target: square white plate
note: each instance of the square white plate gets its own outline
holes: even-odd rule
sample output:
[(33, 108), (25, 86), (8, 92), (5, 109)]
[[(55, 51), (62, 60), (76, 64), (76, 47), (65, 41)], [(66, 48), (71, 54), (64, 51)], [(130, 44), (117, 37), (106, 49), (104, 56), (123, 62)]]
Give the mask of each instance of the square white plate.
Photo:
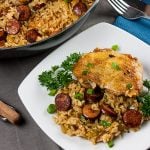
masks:
[[(33, 118), (43, 131), (54, 141), (59, 145), (66, 150), (105, 150), (109, 149), (107, 145), (101, 143), (96, 145), (92, 145), (92, 143), (79, 137), (71, 137), (66, 135), (62, 133), (59, 126), (54, 123), (53, 119), (53, 115), (48, 114), (46, 110), (48, 105), (51, 103), (54, 103), (54, 97), (49, 97), (46, 88), (41, 87), (38, 80), (38, 75), (42, 73), (43, 71), (48, 70), (54, 65), (59, 65), (70, 53), (77, 52), (88, 52), (92, 50), (97, 47), (104, 48), (108, 48), (115, 44), (119, 45), (121, 49), (120, 52), (124, 53), (128, 53), (133, 55), (140, 59), (143, 64), (144, 68), (144, 76), (148, 78), (150, 75), (150, 46), (146, 45), (146, 44), (135, 37), (124, 31), (112, 25), (105, 23), (100, 23), (90, 28), (68, 41), (53, 52), (48, 56), (39, 64), (38, 64), (24, 80), (21, 84), (18, 90), (19, 95), (23, 103)], [(135, 133), (126, 134), (122, 137), (115, 140), (115, 145), (111, 150), (134, 150), (132, 149), (141, 150), (146, 150), (150, 145), (150, 122), (143, 125), (141, 130)]]

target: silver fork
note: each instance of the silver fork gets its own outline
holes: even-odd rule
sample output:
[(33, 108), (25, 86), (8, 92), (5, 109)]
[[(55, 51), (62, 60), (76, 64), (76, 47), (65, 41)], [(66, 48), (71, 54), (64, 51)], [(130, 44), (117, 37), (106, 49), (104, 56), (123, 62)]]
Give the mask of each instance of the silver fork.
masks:
[(108, 0), (108, 1), (115, 10), (121, 15), (127, 19), (131, 19), (132, 20), (142, 18), (150, 19), (150, 17), (148, 16), (143, 12), (138, 9), (135, 8), (127, 4), (125, 1), (121, 0)]

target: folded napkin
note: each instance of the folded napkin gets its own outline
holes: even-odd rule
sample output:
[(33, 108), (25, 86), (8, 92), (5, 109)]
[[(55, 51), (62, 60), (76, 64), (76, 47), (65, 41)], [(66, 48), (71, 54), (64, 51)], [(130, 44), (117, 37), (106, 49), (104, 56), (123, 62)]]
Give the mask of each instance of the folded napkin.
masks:
[(143, 0), (144, 3), (149, 4), (150, 4), (150, 0)]
[(150, 20), (144, 19), (140, 19), (132, 21), (126, 19), (120, 16), (119, 16), (114, 23), (114, 25), (115, 25), (120, 28), (121, 28), (134, 35), (137, 37), (150, 45)]
[[(125, 30), (130, 33), (137, 37), (145, 42), (150, 45), (150, 20), (142, 18), (140, 19), (130, 21), (132, 20), (128, 20), (120, 16), (118, 16), (114, 23), (114, 25)], [(144, 2), (148, 2), (146, 3), (150, 4), (150, 0), (144, 0)]]

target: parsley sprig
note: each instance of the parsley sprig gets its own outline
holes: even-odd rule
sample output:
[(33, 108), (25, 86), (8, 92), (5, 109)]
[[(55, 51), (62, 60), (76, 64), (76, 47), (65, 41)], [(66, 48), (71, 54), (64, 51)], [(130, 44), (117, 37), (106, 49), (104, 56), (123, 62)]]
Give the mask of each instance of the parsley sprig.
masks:
[(79, 53), (74, 53), (69, 56), (68, 56), (66, 60), (64, 60), (60, 66), (55, 66), (51, 67), (51, 70), (42, 72), (42, 74), (40, 74), (38, 78), (41, 85), (46, 87), (49, 92), (50, 90), (49, 95), (54, 96), (57, 92), (57, 90), (63, 87), (68, 85), (72, 80), (73, 82), (72, 71), (73, 67), (76, 62), (78, 61), (81, 56), (81, 54)]
[(141, 110), (143, 113), (145, 117), (149, 117), (150, 115), (150, 80), (145, 80), (144, 79), (143, 84), (148, 90), (147, 92), (143, 92), (140, 96), (137, 97), (137, 100), (142, 103)]
[(72, 71), (74, 64), (78, 61), (81, 56), (81, 54), (79, 53), (74, 53), (69, 56), (67, 56), (67, 59), (62, 62), (61, 67), (65, 69), (67, 71)]

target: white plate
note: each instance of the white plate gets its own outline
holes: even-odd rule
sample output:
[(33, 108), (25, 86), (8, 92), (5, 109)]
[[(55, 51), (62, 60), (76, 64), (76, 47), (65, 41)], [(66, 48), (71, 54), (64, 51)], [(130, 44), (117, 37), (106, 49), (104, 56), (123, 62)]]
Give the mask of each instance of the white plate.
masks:
[[(145, 77), (150, 77), (150, 47), (135, 37), (124, 31), (118, 28), (106, 23), (101, 23), (92, 27), (85, 31), (68, 41), (53, 52), (48, 56), (38, 65), (31, 72), (24, 80), (21, 84), (18, 90), (19, 95), (22, 101), (29, 112), (35, 121), (48, 136), (59, 145), (66, 150), (105, 150), (109, 149), (107, 145), (101, 143), (96, 145), (92, 145), (92, 143), (79, 137), (71, 137), (66, 135), (62, 133), (59, 126), (54, 123), (53, 118), (52, 120), (53, 115), (49, 115), (46, 110), (48, 105), (54, 102), (54, 98), (49, 96), (47, 90), (41, 87), (38, 80), (38, 75), (42, 73), (42, 71), (49, 70), (52, 65), (59, 65), (70, 53), (77, 52), (88, 52), (92, 50), (97, 47), (104, 48), (109, 48), (114, 44), (118, 44), (121, 48), (121, 52), (125, 53), (129, 53), (135, 56), (141, 60), (144, 66), (144, 73)], [(134, 150), (132, 149), (141, 150), (146, 150), (150, 145), (150, 122), (145, 124), (141, 130), (135, 133), (126, 134), (122, 137), (115, 140), (115, 145), (111, 150)]]

